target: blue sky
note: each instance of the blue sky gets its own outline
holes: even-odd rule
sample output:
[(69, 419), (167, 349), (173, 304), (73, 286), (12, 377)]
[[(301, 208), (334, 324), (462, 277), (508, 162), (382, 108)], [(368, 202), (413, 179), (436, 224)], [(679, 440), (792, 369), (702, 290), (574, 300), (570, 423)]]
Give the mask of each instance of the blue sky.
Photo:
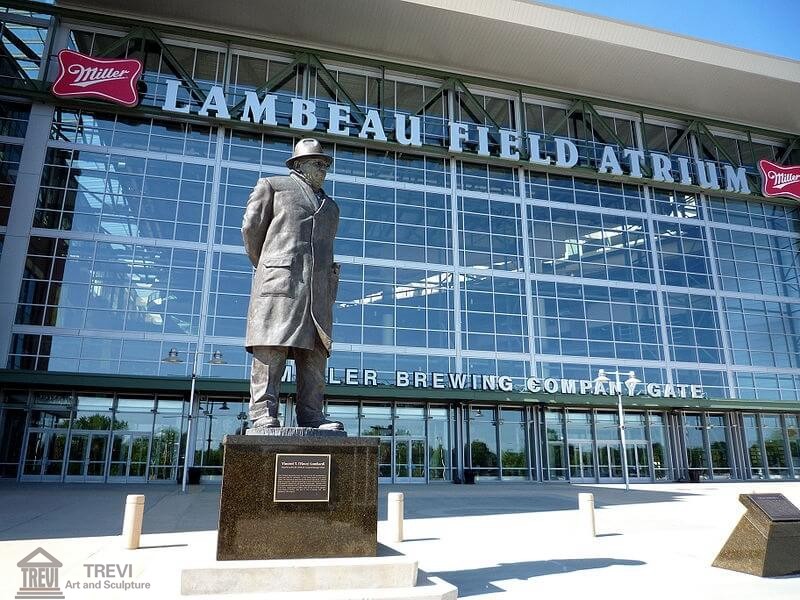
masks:
[(553, 5), (624, 21), (743, 48), (800, 60), (800, 0), (567, 0), (535, 0), (540, 3)]

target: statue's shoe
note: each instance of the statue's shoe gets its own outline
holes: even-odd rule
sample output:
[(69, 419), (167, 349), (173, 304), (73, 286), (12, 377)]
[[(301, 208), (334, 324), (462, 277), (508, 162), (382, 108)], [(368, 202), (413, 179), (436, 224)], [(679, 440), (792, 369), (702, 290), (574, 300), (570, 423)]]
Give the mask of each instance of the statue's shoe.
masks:
[(258, 419), (253, 422), (252, 428), (261, 428), (280, 427), (280, 423), (278, 419), (279, 418), (267, 416), (269, 417), (262, 417)]
[(336, 421), (323, 420), (316, 422), (299, 424), (300, 427), (306, 427), (325, 430), (331, 430), (340, 431), (344, 430), (343, 423)]

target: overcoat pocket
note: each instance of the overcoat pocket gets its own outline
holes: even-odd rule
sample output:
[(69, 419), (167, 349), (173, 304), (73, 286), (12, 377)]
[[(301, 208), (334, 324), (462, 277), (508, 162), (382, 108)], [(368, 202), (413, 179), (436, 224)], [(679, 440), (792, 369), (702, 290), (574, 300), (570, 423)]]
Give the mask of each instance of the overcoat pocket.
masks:
[(260, 260), (259, 265), (261, 281), (259, 288), (259, 292), (261, 296), (282, 296), (293, 297), (293, 275), (292, 271), (293, 261), (292, 255), (280, 255), (276, 256), (264, 257)]

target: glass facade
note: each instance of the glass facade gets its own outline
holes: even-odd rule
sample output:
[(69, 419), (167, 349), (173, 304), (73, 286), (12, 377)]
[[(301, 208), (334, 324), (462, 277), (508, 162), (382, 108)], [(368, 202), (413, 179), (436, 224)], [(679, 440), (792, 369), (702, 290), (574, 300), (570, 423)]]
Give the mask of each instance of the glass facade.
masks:
[[(0, 101), (0, 254), (14, 284), (15, 307), (7, 313), (6, 371), (147, 377), (154, 394), (138, 397), (109, 385), (105, 391), (4, 389), (0, 414), (0, 476), (73, 481), (173, 481), (186, 453), (187, 395), (162, 396), (159, 381), (187, 381), (193, 370), (227, 392), (198, 394), (190, 460), (207, 478), (220, 475), (222, 435), (244, 431), (246, 400), (240, 393), (251, 369), (243, 345), (252, 268), (242, 249), (240, 228), (247, 197), (258, 177), (284, 174), (298, 133), (289, 131), (292, 97), (315, 99), (322, 132), (330, 102), (352, 103), (353, 110), (379, 109), (387, 129), (398, 115), (420, 117), (422, 148), (327, 138), (324, 145), (334, 159), (325, 186), (342, 213), (334, 252), (342, 267), (334, 318), (333, 378), (350, 369), (376, 371), (375, 396), (348, 397), (347, 386), (331, 381), (328, 412), (356, 434), (381, 438), (381, 481), (437, 481), (463, 478), (466, 471), (483, 478), (592, 481), (621, 481), (623, 452), (632, 480), (800, 477), (797, 435), (800, 403), (800, 207), (732, 194), (692, 192), (645, 179), (593, 177), (590, 169), (548, 169), (447, 152), (449, 120), (489, 127), (489, 149), (496, 151), (498, 128), (541, 136), (543, 151), (555, 154), (555, 135), (574, 140), (582, 167), (596, 167), (607, 143), (722, 163), (721, 143), (753, 174), (758, 158), (776, 159), (784, 150), (779, 138), (744, 140), (734, 131), (709, 137), (685, 131), (686, 124), (609, 108), (586, 114), (550, 99), (475, 88), (468, 94), (412, 74), (382, 76), (367, 66), (335, 64), (294, 72), (286, 55), (176, 39), (157, 51), (130, 43), (126, 53), (145, 62), (143, 111), (119, 111), (9, 98)], [(528, 377), (594, 379), (599, 368), (634, 372), (646, 384), (701, 384), (715, 410), (679, 399), (655, 409), (626, 411), (627, 447), (622, 449), (613, 398), (590, 408), (568, 394), (556, 399), (523, 391)], [(180, 70), (205, 94), (213, 84), (225, 85), (230, 107), (271, 81), (278, 128), (160, 113), (167, 83)], [(514, 389), (503, 397), (453, 391), (424, 399), (396, 385), (396, 371), (510, 377)], [(44, 22), (40, 28), (7, 19), (41, 57), (48, 27), (58, 28), (68, 48), (99, 55), (123, 36), (93, 27)], [(33, 53), (7, 52), (0, 80), (39, 75)], [(196, 113), (203, 102), (183, 88), (179, 100)], [(37, 173), (35, 184), (16, 186), (22, 160), (25, 173)], [(42, 152), (23, 155), (24, 143), (40, 144)], [(208, 363), (215, 351), (223, 353), (225, 364)], [(174, 347), (182, 362), (163, 361)]]
[(147, 395), (86, 392), (76, 393), (41, 391), (5, 390), (3, 400), (2, 430), (6, 434), (0, 443), (1, 468), (5, 477), (17, 477), (25, 481), (108, 482), (127, 483), (157, 481), (174, 482), (180, 477), (179, 464), (183, 463), (185, 449), (186, 405), (180, 397), (164, 395)]

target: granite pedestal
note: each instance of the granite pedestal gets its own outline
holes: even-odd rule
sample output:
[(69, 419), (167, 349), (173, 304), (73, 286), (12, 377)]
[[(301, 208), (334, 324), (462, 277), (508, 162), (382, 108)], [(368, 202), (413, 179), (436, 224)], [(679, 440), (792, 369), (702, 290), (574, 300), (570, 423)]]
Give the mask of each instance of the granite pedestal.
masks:
[[(345, 437), (336, 431), (334, 435), (314, 436), (285, 436), (276, 431), (269, 435), (224, 436), (224, 459), (217, 552), (217, 560), (246, 560), (376, 556), (377, 547), (378, 440), (374, 438)], [(314, 501), (292, 500), (294, 494), (301, 498), (310, 488), (301, 475), (281, 473), (281, 478), (276, 482), (277, 454), (281, 454), (280, 469), (293, 462), (282, 455), (320, 455), (312, 474), (319, 483), (319, 470), (329, 463), (329, 482), (326, 496), (318, 486), (311, 490)]]
[(741, 494), (739, 500), (747, 509), (714, 561), (713, 566), (764, 577), (781, 576), (800, 573), (800, 511), (781, 494)]

